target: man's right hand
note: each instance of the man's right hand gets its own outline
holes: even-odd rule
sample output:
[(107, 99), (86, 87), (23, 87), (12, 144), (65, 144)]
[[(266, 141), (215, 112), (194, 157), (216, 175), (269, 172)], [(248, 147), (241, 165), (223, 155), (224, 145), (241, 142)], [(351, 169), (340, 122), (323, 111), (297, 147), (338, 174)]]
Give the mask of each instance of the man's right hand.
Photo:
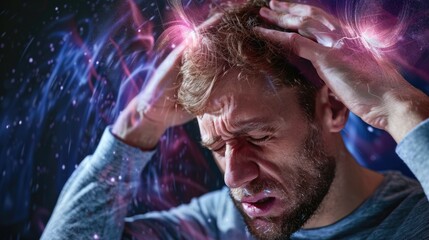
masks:
[[(183, 53), (191, 42), (186, 39), (175, 48), (164, 60), (159, 66), (143, 91), (134, 98), (120, 114), (112, 128), (112, 133), (129, 145), (145, 150), (153, 149), (157, 144), (160, 138), (167, 128), (183, 124), (194, 118), (177, 104), (177, 90), (181, 81), (179, 73)], [(221, 18), (221, 14), (215, 14), (197, 28), (197, 30), (207, 28), (218, 22)]]
[(150, 79), (144, 90), (135, 97), (120, 114), (112, 128), (112, 133), (121, 139), (126, 143), (132, 146), (147, 150), (155, 147), (161, 136), (165, 131), (169, 127), (182, 124), (193, 118), (177, 105), (175, 96), (177, 91), (177, 87), (180, 81), (178, 77), (179, 73), (181, 58), (186, 45), (185, 43), (182, 43), (169, 54), (156, 70), (154, 74)]

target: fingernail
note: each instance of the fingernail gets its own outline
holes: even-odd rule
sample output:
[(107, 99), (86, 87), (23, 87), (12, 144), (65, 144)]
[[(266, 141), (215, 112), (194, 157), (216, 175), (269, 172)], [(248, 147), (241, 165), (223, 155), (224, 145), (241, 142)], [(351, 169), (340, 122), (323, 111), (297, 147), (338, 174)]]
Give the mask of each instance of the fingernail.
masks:
[(285, 6), (289, 7), (288, 6), (289, 2), (281, 1), (283, 2), (273, 0), (271, 1), (270, 2), (270, 6), (273, 8), (281, 8)]
[(271, 0), (269, 3), (270, 8), (271, 6), (275, 6), (279, 3), (274, 0)]

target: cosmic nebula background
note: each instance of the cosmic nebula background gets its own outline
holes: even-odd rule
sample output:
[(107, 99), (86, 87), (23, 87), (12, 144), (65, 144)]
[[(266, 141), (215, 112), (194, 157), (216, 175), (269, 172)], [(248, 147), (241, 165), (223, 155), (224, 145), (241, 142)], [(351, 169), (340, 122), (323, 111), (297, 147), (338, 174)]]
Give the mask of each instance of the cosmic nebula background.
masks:
[[(121, 110), (144, 86), (160, 59), (174, 47), (174, 43), (162, 50), (156, 50), (155, 43), (165, 28), (175, 25), (193, 27), (179, 17), (165, 0), (2, 0), (0, 12), (0, 200), (0, 239), (38, 239), (48, 221), (62, 187), (83, 158), (94, 151), (104, 129), (113, 122)], [(317, 0), (296, 2), (310, 2), (338, 16), (356, 31), (372, 50), (398, 65), (407, 80), (429, 94), (429, 2), (425, 0)], [(195, 121), (185, 125), (169, 129), (162, 138), (155, 158), (142, 173), (139, 191), (129, 208), (129, 215), (148, 211), (166, 209), (188, 201), (194, 197), (223, 186), (223, 179), (209, 152), (199, 146), (199, 135)], [(410, 172), (394, 152), (396, 144), (388, 134), (365, 124), (357, 117), (352, 114), (343, 133), (347, 146), (361, 164), (376, 170), (399, 170), (410, 176)], [(221, 0), (185, 0), (182, 4), (187, 13), (197, 23), (206, 18), (210, 6), (220, 4)]]

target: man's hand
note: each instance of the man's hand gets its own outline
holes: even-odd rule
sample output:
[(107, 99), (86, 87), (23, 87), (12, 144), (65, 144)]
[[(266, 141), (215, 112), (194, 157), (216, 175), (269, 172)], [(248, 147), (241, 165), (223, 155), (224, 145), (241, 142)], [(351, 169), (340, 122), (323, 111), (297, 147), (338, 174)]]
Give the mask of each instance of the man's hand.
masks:
[[(182, 54), (191, 42), (186, 39), (175, 48), (164, 60), (159, 66), (143, 91), (134, 98), (121, 113), (112, 128), (112, 133), (128, 144), (146, 150), (153, 149), (166, 129), (173, 126), (184, 124), (193, 118), (190, 114), (183, 110), (177, 103), (177, 90), (181, 81), (179, 74), (181, 64)], [(197, 29), (207, 28), (213, 25), (220, 19), (221, 15), (216, 14), (200, 25)]]
[(398, 72), (395, 68), (381, 57), (375, 56), (370, 50), (359, 44), (360, 36), (344, 36), (342, 25), (337, 19), (318, 8), (303, 4), (284, 2), (270, 1), (270, 9), (264, 7), (260, 11), (260, 15), (269, 22), (292, 32), (286, 32), (257, 27), (256, 30), (264, 37), (283, 46), (287, 49), (300, 57), (310, 60), (320, 76), (334, 93), (350, 110), (359, 116), (366, 122), (371, 125), (388, 131), (394, 138), (398, 142), (416, 125), (429, 117), (429, 97), (409, 84)]
[(181, 57), (185, 48), (185, 44), (181, 44), (169, 54), (156, 70), (154, 74), (150, 79), (144, 90), (135, 97), (120, 114), (112, 128), (112, 133), (128, 144), (146, 150), (153, 149), (166, 129), (172, 126), (181, 124), (189, 121), (192, 117), (184, 111), (176, 104), (175, 95), (176, 90), (179, 79), (178, 79)]

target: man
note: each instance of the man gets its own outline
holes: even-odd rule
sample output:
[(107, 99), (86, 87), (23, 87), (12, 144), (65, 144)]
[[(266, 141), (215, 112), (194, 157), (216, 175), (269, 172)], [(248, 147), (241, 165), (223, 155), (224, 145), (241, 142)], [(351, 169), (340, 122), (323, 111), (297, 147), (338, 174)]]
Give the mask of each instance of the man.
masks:
[[(429, 98), (406, 82), (394, 68), (362, 46), (360, 42), (345, 41), (341, 34), (341, 26), (336, 19), (319, 9), (306, 5), (272, 1), (267, 7), (264, 2), (251, 2), (243, 6), (228, 8), (222, 15), (216, 15), (199, 27), (195, 36), (176, 48), (158, 68), (145, 92), (133, 100), (121, 114), (111, 129), (107, 129), (94, 155), (84, 160), (65, 186), (42, 239), (118, 239), (122, 235), (139, 239), (288, 239), (378, 239), (382, 238), (421, 239), (429, 236), (429, 207), (427, 198), (419, 184), (396, 173), (380, 174), (360, 167), (346, 149), (339, 133), (347, 121), (348, 109), (373, 126), (387, 130), (399, 144), (397, 151), (412, 170), (428, 195), (429, 191), (428, 164), (426, 147), (429, 140)], [(140, 171), (149, 160), (160, 137), (168, 127), (186, 122), (197, 116), (203, 145), (211, 149), (224, 177), (227, 188), (206, 195), (166, 212), (153, 212), (128, 218), (124, 221), (134, 182)], [(315, 70), (320, 78), (310, 73)]]

